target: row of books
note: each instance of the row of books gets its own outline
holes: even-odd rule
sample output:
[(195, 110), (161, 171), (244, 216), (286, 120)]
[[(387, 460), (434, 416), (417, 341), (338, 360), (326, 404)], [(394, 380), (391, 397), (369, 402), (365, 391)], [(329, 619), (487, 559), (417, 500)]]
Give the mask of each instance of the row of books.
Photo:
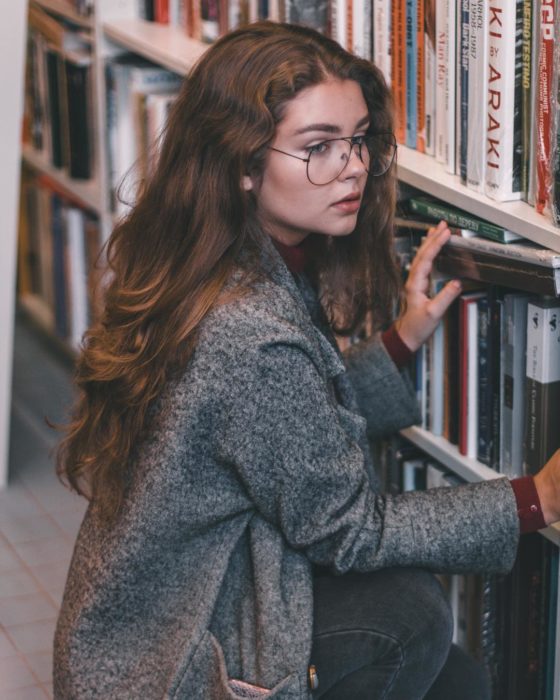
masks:
[[(432, 278), (432, 294), (437, 293), (451, 277), (463, 278), (464, 293), (452, 306), (430, 340), (416, 355), (412, 371), (422, 413), (422, 427), (458, 446), (460, 453), (510, 476), (537, 472), (560, 445), (560, 435), (556, 428), (560, 403), (560, 264), (560, 254), (528, 242), (500, 243), (485, 237), (458, 229), (436, 259), (436, 271)], [(396, 241), (397, 252), (405, 268), (423, 235), (402, 218)], [(410, 208), (417, 217), (418, 206), (428, 201), (420, 196)], [(433, 201), (433, 219), (439, 219), (441, 205)]]
[(396, 131), (398, 142), (436, 157), (469, 188), (500, 201), (524, 199), (558, 223), (560, 180), (558, 161), (558, 75), (553, 50), (557, 29), (557, 0), (519, 0), (512, 2), (473, 0), (337, 0), (322, 3), (212, 1), (155, 0), (145, 5), (145, 16), (156, 21), (184, 26), (190, 35), (211, 42), (228, 29), (258, 18), (284, 19), (307, 24), (332, 35), (346, 48), (377, 63), (393, 90), (397, 120)]
[(168, 113), (181, 84), (180, 76), (136, 55), (127, 53), (107, 61), (105, 70), (106, 86), (108, 165), (109, 176), (108, 183), (112, 211), (122, 215), (134, 201), (138, 187), (153, 165), (158, 146), (158, 138), (165, 125)]
[(66, 5), (69, 10), (73, 10), (75, 12), (79, 15), (84, 17), (88, 17), (93, 14), (94, 8), (95, 0), (59, 0), (61, 5)]
[[(521, 536), (516, 562), (511, 573), (505, 576), (461, 575), (445, 575), (439, 577), (447, 592), (454, 615), (454, 642), (481, 662), (487, 669), (492, 685), (492, 697), (496, 700), (555, 700), (559, 695), (558, 680), (555, 676), (555, 662), (557, 655), (559, 551), (557, 546), (539, 534)], [(389, 490), (394, 493), (456, 485), (460, 480), (439, 463), (402, 438), (391, 438), (384, 446), (382, 464), (388, 474)]]
[(65, 172), (72, 178), (88, 180), (94, 176), (94, 149), (92, 64), (91, 47), (87, 33), (73, 28), (64, 21), (57, 21), (39, 8), (31, 7), (29, 15), (29, 28), (27, 50), (23, 139), (53, 167)]
[(390, 81), (395, 99), (398, 141), (410, 147), (432, 155), (469, 188), (499, 201), (523, 199), (558, 223), (558, 73), (553, 49), (558, 33), (558, 2), (554, 0), (505, 2), (497, 0), (436, 0), (435, 4), (421, 0), (397, 0), (383, 9), (384, 32), (391, 26), (391, 52), (374, 43), (374, 58)]
[[(275, 21), (285, 21), (312, 26), (323, 32), (329, 32), (331, 10), (334, 5), (327, 0), (319, 0), (315, 2), (303, 2), (295, 0), (142, 0), (140, 8), (140, 16), (144, 19), (176, 27), (186, 32), (188, 36), (201, 41), (212, 42), (228, 31), (253, 21), (268, 19)], [(356, 22), (356, 33), (371, 35), (371, 21), (365, 22), (365, 16)], [(370, 4), (364, 1), (356, 4), (364, 11)]]
[(77, 349), (85, 331), (99, 313), (99, 269), (95, 266), (101, 247), (101, 234), (98, 220), (58, 190), (56, 184), (47, 177), (24, 173), (21, 190), (18, 247), (18, 293), (21, 298), (40, 308), (40, 316), (45, 326), (57, 336)]

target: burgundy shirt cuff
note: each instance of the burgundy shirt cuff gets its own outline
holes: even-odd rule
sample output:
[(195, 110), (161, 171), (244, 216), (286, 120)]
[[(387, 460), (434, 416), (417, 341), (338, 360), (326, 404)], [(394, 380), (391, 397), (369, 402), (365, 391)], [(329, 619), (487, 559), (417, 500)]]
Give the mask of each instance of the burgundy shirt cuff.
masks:
[(394, 324), (381, 334), (382, 341), (388, 353), (396, 366), (400, 369), (406, 365), (412, 358), (414, 354), (403, 341), (397, 331)]
[(520, 523), (520, 533), (523, 534), (533, 532), (546, 527), (546, 524), (534, 480), (532, 476), (523, 477), (510, 480), (514, 492), (517, 503), (517, 511)]

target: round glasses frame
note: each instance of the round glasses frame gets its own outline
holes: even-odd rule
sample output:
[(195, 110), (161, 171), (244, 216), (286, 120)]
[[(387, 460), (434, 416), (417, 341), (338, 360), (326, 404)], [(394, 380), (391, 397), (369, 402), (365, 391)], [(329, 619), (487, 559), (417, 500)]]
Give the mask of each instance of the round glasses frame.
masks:
[(365, 142), (359, 143), (356, 139), (372, 137), (387, 137), (388, 142), (387, 144), (392, 150), (391, 156), (387, 160), (385, 168), (378, 172), (371, 172), (367, 166), (366, 171), (374, 177), (379, 177), (385, 174), (391, 167), (395, 159), (397, 148), (397, 143), (395, 135), (391, 132), (370, 133), (363, 136), (340, 137), (331, 139), (327, 139), (315, 145), (318, 146), (336, 141), (346, 141), (349, 145), (348, 158), (336, 176), (326, 182), (317, 183), (312, 180), (309, 175), (309, 164), (312, 158), (313, 154), (312, 152), (307, 159), (271, 146), (266, 147), (269, 149), (297, 159), (306, 163), (306, 175), (309, 182), (316, 186), (321, 186), (329, 184), (337, 179), (346, 168), (350, 160), (352, 150), (355, 146), (359, 147), (357, 153), (361, 162), (365, 165), (362, 155), (362, 149), (365, 145)]

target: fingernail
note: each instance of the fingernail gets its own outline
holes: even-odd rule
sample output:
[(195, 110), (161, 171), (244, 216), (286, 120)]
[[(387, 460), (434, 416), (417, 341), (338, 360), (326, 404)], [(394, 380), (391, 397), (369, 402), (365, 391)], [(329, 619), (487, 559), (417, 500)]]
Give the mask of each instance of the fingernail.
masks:
[(453, 280), (452, 283), (455, 289), (460, 290), (462, 286), (460, 280)]

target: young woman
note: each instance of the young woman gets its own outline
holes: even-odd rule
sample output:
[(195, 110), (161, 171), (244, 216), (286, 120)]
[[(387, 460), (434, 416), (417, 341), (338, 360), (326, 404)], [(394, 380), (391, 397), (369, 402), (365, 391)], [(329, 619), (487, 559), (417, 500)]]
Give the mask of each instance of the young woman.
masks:
[[(536, 528), (559, 517), (558, 456), (533, 480), (491, 482), (392, 496), (380, 494), (369, 442), (418, 420), (415, 398), (399, 366), (427, 339), (460, 289), (453, 281), (432, 300), (426, 294), (433, 260), (450, 235), (444, 223), (431, 231), (412, 264), (402, 312), (386, 331), (398, 294), (398, 275), (392, 253), (395, 145), (388, 90), (378, 70), (310, 29), (261, 22), (230, 34), (212, 46), (187, 78), (170, 116), (156, 169), (127, 219), (116, 227), (108, 249), (112, 272), (101, 323), (87, 333), (76, 377), (82, 393), (60, 452), (60, 472), (91, 501), (77, 540), (55, 638), (55, 697), (61, 698), (299, 699), (481, 699), (489, 696), (484, 674), (452, 645), (449, 606), (432, 572), (507, 571), (513, 563), (520, 530)], [(369, 312), (377, 327), (373, 336), (340, 355), (332, 331), (348, 335), (363, 326)]]

